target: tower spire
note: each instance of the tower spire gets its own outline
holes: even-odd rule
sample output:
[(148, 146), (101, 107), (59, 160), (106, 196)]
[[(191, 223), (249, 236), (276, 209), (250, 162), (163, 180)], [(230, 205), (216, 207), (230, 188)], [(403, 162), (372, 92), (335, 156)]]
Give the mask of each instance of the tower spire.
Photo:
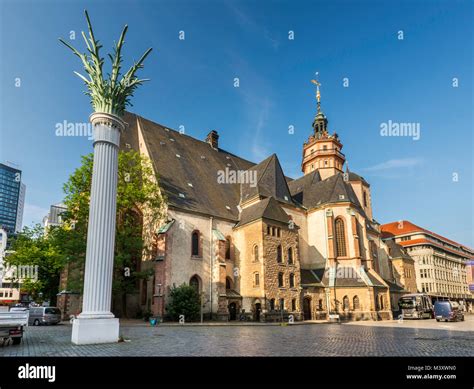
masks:
[[(316, 91), (317, 109), (317, 113), (319, 113), (321, 112), (320, 105), (320, 100), (321, 94), (320, 96), (320, 91), (319, 87), (321, 86), (320, 82), (318, 80), (312, 79), (311, 82), (316, 85)], [(320, 73), (316, 72), (316, 76)]]
[[(345, 157), (341, 150), (343, 145), (341, 144), (338, 135), (334, 132), (331, 136), (328, 131), (328, 120), (321, 110), (321, 95), (320, 88), (321, 84), (319, 81), (318, 72), (315, 72), (316, 78), (310, 81), (316, 86), (315, 96), (317, 103), (317, 110), (312, 124), (313, 132), (303, 146), (303, 153), (302, 170), (306, 175), (315, 170), (319, 171), (320, 176), (323, 180), (339, 172), (343, 173), (343, 166), (345, 161)], [(347, 172), (349, 172), (348, 166), (346, 166)]]
[[(321, 110), (321, 96), (320, 89), (321, 83), (316, 79), (312, 79), (311, 82), (316, 85), (316, 89), (317, 111), (313, 123), (314, 135), (319, 138), (323, 133), (327, 131), (327, 120), (324, 114)], [(317, 78), (320, 72), (316, 72)]]

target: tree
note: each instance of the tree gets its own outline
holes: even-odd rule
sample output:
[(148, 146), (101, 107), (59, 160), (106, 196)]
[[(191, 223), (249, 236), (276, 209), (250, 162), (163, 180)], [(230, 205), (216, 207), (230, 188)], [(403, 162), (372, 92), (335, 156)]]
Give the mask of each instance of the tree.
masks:
[[(143, 238), (143, 222), (147, 222), (147, 227), (155, 225), (162, 215), (162, 197), (154, 171), (148, 158), (141, 156), (137, 151), (120, 151), (118, 165), (117, 215), (114, 266), (113, 289), (114, 302), (121, 301), (120, 306), (114, 305), (113, 309), (115, 313), (122, 312), (126, 317), (126, 297), (128, 293), (137, 293), (139, 281), (150, 276), (149, 272), (140, 270), (142, 255), (147, 255), (148, 251)], [(88, 218), (93, 161), (93, 154), (82, 157), (82, 164), (70, 177), (64, 186), (65, 198), (64, 202), (68, 210), (63, 216), (63, 226), (53, 233), (57, 243), (61, 249), (69, 268), (68, 289), (82, 292), (83, 282), (83, 272), (85, 261)]]
[(184, 284), (180, 286), (171, 288), (170, 295), (170, 302), (166, 308), (167, 312), (173, 320), (178, 320), (180, 315), (184, 315), (185, 321), (195, 321), (199, 318), (200, 312), (200, 297), (197, 291), (191, 286)]
[(44, 300), (49, 300), (51, 304), (55, 304), (59, 281), (60, 272), (64, 265), (64, 257), (61, 252), (60, 248), (56, 246), (55, 241), (45, 234), (44, 229), (40, 224), (36, 224), (33, 228), (25, 227), (22, 232), (15, 237), (12, 243), (12, 248), (13, 252), (5, 258), (7, 266), (15, 267), (26, 266), (33, 267), (38, 266), (38, 275), (37, 280), (30, 278), (24, 279), (22, 283), (22, 290), (27, 292), (34, 300), (39, 300), (41, 293)]

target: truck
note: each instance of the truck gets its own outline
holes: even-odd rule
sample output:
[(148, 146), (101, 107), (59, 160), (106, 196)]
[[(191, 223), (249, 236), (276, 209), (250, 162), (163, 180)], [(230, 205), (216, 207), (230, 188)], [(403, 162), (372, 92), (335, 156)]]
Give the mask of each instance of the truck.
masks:
[(434, 318), (434, 314), (433, 307), (431, 299), (427, 294), (421, 293), (416, 293), (412, 294), (408, 294), (401, 297), (398, 304), (400, 309), (402, 312), (402, 317), (405, 319), (409, 318), (414, 319)]
[(20, 344), (22, 340), (23, 334), (25, 328), (28, 324), (29, 313), (26, 308), (12, 308), (8, 311), (8, 307), (0, 307), (0, 338), (4, 341), (11, 338), (14, 345)]

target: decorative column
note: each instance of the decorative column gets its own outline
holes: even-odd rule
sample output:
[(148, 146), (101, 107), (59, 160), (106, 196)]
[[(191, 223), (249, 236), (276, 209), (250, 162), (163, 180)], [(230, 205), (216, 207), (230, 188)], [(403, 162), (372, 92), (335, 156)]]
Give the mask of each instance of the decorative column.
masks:
[(116, 224), (116, 207), (118, 164), (118, 150), (121, 131), (125, 130), (125, 124), (122, 119), (115, 115), (106, 113), (94, 113), (89, 117), (94, 129), (94, 155), (88, 229), (82, 313), (73, 321), (72, 342), (78, 344), (112, 343), (118, 341), (119, 335), (119, 321), (111, 312), (112, 279), (113, 273)]

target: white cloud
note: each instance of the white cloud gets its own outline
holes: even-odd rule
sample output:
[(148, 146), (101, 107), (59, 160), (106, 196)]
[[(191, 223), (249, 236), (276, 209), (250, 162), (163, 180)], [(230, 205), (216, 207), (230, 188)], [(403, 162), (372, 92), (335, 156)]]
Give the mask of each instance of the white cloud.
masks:
[(374, 172), (391, 170), (396, 169), (415, 167), (421, 165), (423, 161), (421, 158), (403, 158), (401, 159), (392, 159), (375, 165), (364, 169), (366, 171), (372, 171)]
[(267, 124), (271, 104), (268, 99), (264, 99), (259, 102), (258, 116), (256, 118), (256, 122), (255, 132), (252, 138), (251, 149), (252, 154), (255, 161), (261, 161), (269, 156), (270, 154), (267, 148), (263, 146), (264, 142), (262, 140), (262, 132), (265, 128)]
[(262, 36), (265, 41), (276, 51), (280, 47), (280, 42), (270, 30), (263, 26), (251, 17), (249, 13), (245, 12), (242, 8), (237, 7), (234, 3), (230, 2), (225, 2), (226, 6), (230, 9), (234, 16), (238, 24), (245, 30), (258, 36)]

